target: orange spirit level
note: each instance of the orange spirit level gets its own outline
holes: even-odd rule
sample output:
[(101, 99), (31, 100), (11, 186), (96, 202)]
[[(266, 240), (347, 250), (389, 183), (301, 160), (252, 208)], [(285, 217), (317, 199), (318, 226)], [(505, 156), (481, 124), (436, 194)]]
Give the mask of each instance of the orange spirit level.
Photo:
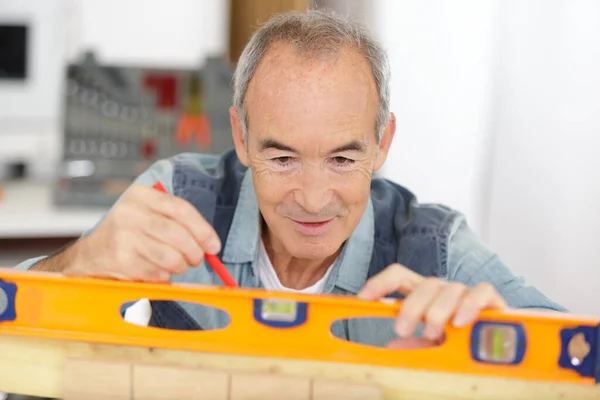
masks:
[[(362, 317), (395, 318), (403, 302), (371, 302), (345, 296), (296, 294), (281, 292), (184, 284), (150, 284), (99, 279), (67, 277), (60, 274), (0, 269), (0, 342), (3, 334), (102, 343), (218, 353), (356, 363), (380, 366), (594, 385), (599, 379), (599, 320), (566, 314), (546, 313), (484, 311), (473, 325), (461, 328), (446, 327), (446, 340), (439, 346), (421, 349), (397, 350), (367, 346), (338, 339), (330, 333), (330, 326), (336, 320)], [(141, 299), (195, 302), (229, 312), (230, 322), (226, 328), (208, 331), (178, 331), (133, 325), (124, 321), (120, 312), (122, 305)]]

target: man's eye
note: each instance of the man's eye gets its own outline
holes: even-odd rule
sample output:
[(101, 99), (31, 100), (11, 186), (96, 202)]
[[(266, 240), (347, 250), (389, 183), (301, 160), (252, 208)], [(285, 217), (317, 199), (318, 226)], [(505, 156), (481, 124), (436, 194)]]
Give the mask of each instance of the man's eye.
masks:
[(294, 164), (295, 160), (293, 157), (285, 156), (283, 157), (278, 157), (271, 159), (271, 161), (275, 167), (290, 167)]
[(286, 164), (290, 162), (291, 161), (291, 157), (278, 157), (274, 159), (277, 162), (281, 164)]
[(335, 166), (340, 166), (344, 167), (352, 165), (354, 162), (354, 160), (349, 159), (345, 157), (338, 156), (333, 158), (333, 162), (337, 165)]

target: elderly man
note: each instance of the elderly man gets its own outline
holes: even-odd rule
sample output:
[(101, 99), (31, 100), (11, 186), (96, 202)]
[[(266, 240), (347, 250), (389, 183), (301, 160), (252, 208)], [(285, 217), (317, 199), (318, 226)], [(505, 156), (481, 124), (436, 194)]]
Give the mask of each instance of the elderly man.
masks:
[[(406, 299), (396, 320), (358, 319), (336, 323), (331, 330), (338, 337), (379, 346), (409, 347), (433, 344), (441, 340), (446, 323), (462, 326), (473, 321), (483, 308), (526, 307), (558, 310), (562, 308), (512, 274), (496, 255), (479, 241), (460, 214), (444, 206), (419, 204), (411, 192), (387, 180), (373, 178), (373, 173), (383, 166), (395, 133), (395, 116), (389, 111), (390, 71), (384, 50), (369, 32), (336, 16), (312, 10), (306, 13), (285, 13), (270, 20), (255, 33), (241, 56), (234, 77), (234, 97), (230, 117), (235, 148), (221, 155), (181, 154), (158, 162), (133, 183), (102, 221), (71, 246), (52, 256), (27, 260), (17, 268), (126, 279), (221, 284), (215, 273), (202, 262), (204, 254), (218, 254), (239, 286), (313, 293), (330, 293), (357, 296), (368, 300), (397, 295)], [(213, 329), (225, 324), (225, 315), (209, 307), (173, 301), (152, 302), (152, 325), (182, 329)], [(169, 193), (162, 193), (150, 187), (159, 180)]]

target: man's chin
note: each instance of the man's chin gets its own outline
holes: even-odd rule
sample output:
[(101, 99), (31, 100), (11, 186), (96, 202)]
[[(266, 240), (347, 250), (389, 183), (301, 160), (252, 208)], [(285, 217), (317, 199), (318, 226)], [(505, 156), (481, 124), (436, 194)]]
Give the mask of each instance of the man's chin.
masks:
[(293, 257), (301, 259), (312, 260), (321, 260), (332, 256), (339, 250), (340, 246), (337, 246), (324, 240), (317, 241), (313, 240), (299, 240), (287, 244), (290, 246), (286, 246)]

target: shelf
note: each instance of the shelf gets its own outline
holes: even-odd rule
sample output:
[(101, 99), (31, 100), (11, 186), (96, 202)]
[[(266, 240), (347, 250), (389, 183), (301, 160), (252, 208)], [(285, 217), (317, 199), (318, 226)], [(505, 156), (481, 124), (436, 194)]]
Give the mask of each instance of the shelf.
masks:
[(73, 207), (58, 208), (52, 203), (52, 184), (44, 183), (19, 182), (15, 183), (0, 184), (3, 190), (0, 200), (0, 238), (33, 238), (56, 237), (75, 237), (96, 224), (106, 212), (106, 208), (86, 209)]

